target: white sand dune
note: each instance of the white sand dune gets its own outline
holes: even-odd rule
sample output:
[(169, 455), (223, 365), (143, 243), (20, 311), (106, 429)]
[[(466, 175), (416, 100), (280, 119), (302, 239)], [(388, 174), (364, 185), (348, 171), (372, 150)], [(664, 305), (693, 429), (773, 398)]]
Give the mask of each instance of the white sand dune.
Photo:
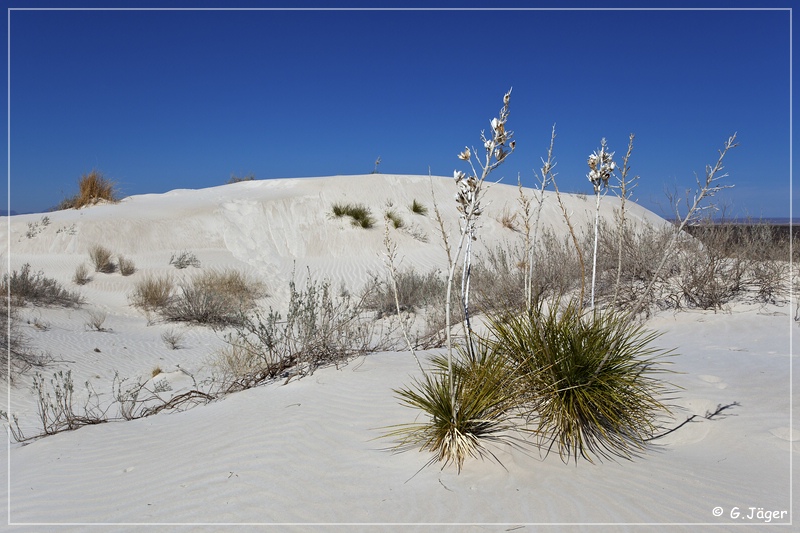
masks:
[[(789, 337), (794, 328), (790, 306), (736, 304), (724, 312), (657, 313), (646, 325), (663, 332), (657, 345), (676, 349), (670, 381), (682, 388), (674, 401), (673, 426), (698, 413), (696, 420), (657, 441), (635, 461), (563, 464), (558, 456), (501, 447), (494, 450), (501, 464), (470, 460), (459, 475), (453, 467), (428, 466), (429, 453), (392, 454), (380, 428), (410, 421), (418, 414), (400, 405), (391, 390), (405, 385), (419, 372), (410, 353), (380, 353), (285, 384), (272, 383), (194, 409), (81, 428), (23, 444), (10, 442), (8, 460), (2, 462), (11, 531), (85, 530), (88, 523), (104, 531), (138, 531), (143, 523), (158, 531), (225, 531), (237, 524), (256, 531), (267, 524), (282, 524), (281, 529), (377, 531), (380, 527), (437, 532), (448, 523), (462, 524), (447, 531), (507, 531), (530, 524), (559, 524), (571, 530), (621, 530), (620, 524), (665, 524), (676, 530), (696, 531), (696, 524), (763, 525), (768, 510), (772, 522), (789, 523), (792, 503), (790, 488), (800, 447), (800, 434), (792, 425), (791, 381), (795, 375)], [(86, 380), (107, 401), (114, 377), (149, 379), (155, 365), (176, 392), (189, 389), (194, 379), (208, 377), (208, 357), (225, 344), (221, 334), (201, 327), (152, 324), (127, 301), (135, 281), (150, 272), (189, 277), (198, 269), (176, 270), (168, 264), (172, 254), (185, 250), (195, 253), (204, 269), (238, 268), (266, 282), (270, 295), (261, 305), (281, 306), (293, 271), (298, 281), (307, 274), (355, 289), (383, 267), (383, 214), (391, 205), (416, 235), (392, 229), (403, 263), (422, 271), (444, 267), (446, 260), (433, 215), (432, 192), (455, 236), (457, 220), (452, 179), (422, 176), (367, 175), (243, 182), (214, 188), (129, 197), (118, 204), (49, 213), (49, 225), (41, 225), (42, 215), (11, 216), (9, 234), (0, 236), (13, 270), (26, 263), (85, 295), (82, 309), (23, 308), (23, 330), (35, 345), (58, 360), (45, 373), (71, 369), (80, 400)], [(500, 222), (505, 210), (516, 211), (517, 187), (496, 184), (489, 190), (478, 249), (522, 238)], [(71, 282), (76, 265), (88, 261), (87, 248), (100, 243), (136, 262), (134, 275), (98, 274), (83, 288)], [(3, 390), (24, 431), (36, 433), (36, 405), (27, 375)], [(369, 205), (379, 224), (367, 231), (330, 215), (334, 201)], [(592, 218), (593, 199), (563, 195), (575, 225), (582, 227)], [(542, 224), (566, 235), (563, 218), (553, 196), (546, 195)], [(108, 312), (103, 333), (84, 326), (89, 309)], [(169, 328), (185, 332), (181, 349), (169, 350), (160, 337)], [(663, 224), (656, 215), (632, 205), (631, 219)], [(430, 208), (427, 216), (412, 214), (408, 207), (414, 199)], [(713, 420), (702, 419), (703, 413), (738, 402)], [(616, 198), (603, 199), (603, 217), (612, 217)]]

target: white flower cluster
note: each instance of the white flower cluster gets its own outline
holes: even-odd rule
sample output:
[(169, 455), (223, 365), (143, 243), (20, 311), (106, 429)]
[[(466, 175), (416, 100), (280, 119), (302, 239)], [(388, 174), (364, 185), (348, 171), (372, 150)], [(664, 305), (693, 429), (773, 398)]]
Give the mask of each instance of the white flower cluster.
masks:
[(587, 176), (590, 182), (593, 184), (595, 193), (598, 194), (602, 187), (608, 188), (608, 181), (611, 175), (616, 168), (616, 164), (613, 161), (614, 152), (606, 152), (606, 141), (604, 137), (601, 142), (601, 148), (599, 153), (595, 152), (590, 155), (588, 159), (588, 164), (590, 168), (590, 172)]
[[(479, 179), (473, 169), (473, 175), (467, 176), (464, 172), (456, 170), (453, 175), (459, 190), (455, 197), (461, 217), (467, 224), (467, 229), (472, 235), (474, 231), (475, 221), (482, 213), (480, 205), (480, 191), (483, 180), (488, 173), (502, 162), (515, 149), (515, 141), (511, 140), (514, 132), (506, 131), (505, 126), (509, 115), (508, 111), (511, 91), (504, 95), (504, 104), (499, 117), (491, 119), (492, 136), (488, 140), (482, 132), (482, 138), (486, 152), (486, 164), (482, 165), (483, 177)], [(472, 153), (468, 147), (458, 155), (458, 158), (471, 163)]]

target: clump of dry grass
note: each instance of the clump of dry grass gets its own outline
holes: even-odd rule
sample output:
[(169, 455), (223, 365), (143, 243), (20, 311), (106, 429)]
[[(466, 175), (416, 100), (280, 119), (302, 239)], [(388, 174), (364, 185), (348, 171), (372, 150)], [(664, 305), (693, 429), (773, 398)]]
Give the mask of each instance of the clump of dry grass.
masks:
[(120, 273), (124, 276), (128, 276), (134, 274), (136, 270), (134, 261), (123, 256), (119, 254), (118, 259), (118, 264)]
[(148, 275), (144, 277), (136, 282), (134, 286), (134, 290), (129, 299), (132, 305), (146, 311), (157, 311), (166, 307), (171, 301), (174, 288), (174, 282), (171, 276), (167, 275), (161, 276)]
[(110, 273), (116, 271), (116, 266), (112, 261), (112, 252), (107, 248), (101, 245), (96, 244), (89, 247), (88, 254), (90, 259), (95, 268), (95, 272)]
[(115, 182), (107, 178), (100, 172), (93, 170), (80, 178), (78, 183), (79, 191), (75, 196), (65, 199), (58, 205), (56, 209), (60, 210), (73, 208), (76, 209), (89, 205), (93, 205), (101, 201), (105, 201), (115, 203), (119, 201), (118, 193)]
[(91, 281), (91, 277), (89, 275), (89, 270), (85, 263), (82, 263), (76, 267), (73, 278), (74, 283), (80, 285), (84, 285), (90, 281)]
[(87, 321), (85, 323), (86, 328), (101, 332), (108, 331), (103, 325), (107, 317), (107, 313), (104, 311), (88, 311), (87, 317)]

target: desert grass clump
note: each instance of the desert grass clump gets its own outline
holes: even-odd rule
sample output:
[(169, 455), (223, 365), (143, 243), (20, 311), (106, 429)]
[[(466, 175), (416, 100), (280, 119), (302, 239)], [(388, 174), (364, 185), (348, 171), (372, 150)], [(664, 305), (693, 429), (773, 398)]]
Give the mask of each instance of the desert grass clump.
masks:
[(88, 249), (88, 254), (91, 262), (94, 266), (96, 272), (107, 273), (111, 273), (115, 271), (117, 267), (112, 260), (112, 252), (107, 248), (101, 245), (95, 244)]
[(118, 259), (118, 265), (120, 273), (124, 276), (129, 276), (135, 273), (136, 269), (134, 261), (119, 254)]
[(517, 220), (518, 214), (516, 213), (511, 213), (509, 209), (505, 208), (502, 213), (498, 220), (498, 221), (503, 227), (512, 231), (519, 231)]
[(527, 313), (493, 318), (490, 322), (491, 349), (497, 352), (518, 377), (520, 407), (523, 415), (534, 424), (541, 446), (548, 452), (555, 448), (564, 462), (583, 458), (592, 462), (596, 458), (630, 458), (642, 452), (657, 428), (657, 417), (669, 410), (662, 402), (670, 387), (659, 376), (666, 372), (664, 359), (670, 352), (654, 347), (652, 343), (659, 335), (628, 322), (623, 314), (610, 311), (584, 313), (573, 300), (563, 305), (556, 299), (547, 309), (538, 304)]
[(79, 180), (78, 184), (79, 190), (75, 196), (65, 199), (55, 208), (59, 210), (72, 208), (76, 209), (103, 201), (115, 203), (119, 201), (119, 198), (115, 182), (107, 178), (100, 172), (93, 170), (87, 174), (84, 174)]
[(19, 271), (14, 270), (9, 274), (5, 274), (0, 285), (0, 294), (10, 294), (11, 299), (10, 306), (21, 306), (28, 302), (37, 305), (71, 307), (76, 307), (83, 304), (83, 299), (79, 293), (67, 290), (56, 279), (45, 277), (42, 271), (32, 272), (30, 264), (25, 263)]
[(410, 211), (415, 214), (425, 216), (428, 212), (428, 208), (423, 204), (414, 199), (410, 205), (409, 208)]
[(103, 332), (110, 331), (106, 328), (103, 325), (107, 317), (107, 313), (104, 311), (88, 311), (87, 315), (87, 319), (85, 323), (85, 327), (96, 331)]
[(148, 274), (135, 283), (133, 292), (129, 298), (132, 305), (146, 311), (159, 311), (167, 307), (172, 300), (175, 286), (174, 281), (171, 276), (167, 275), (159, 276)]
[(76, 268), (73, 277), (73, 282), (79, 285), (84, 285), (90, 282), (91, 278), (89, 274), (89, 269), (85, 263), (80, 263)]
[(405, 224), (402, 218), (394, 209), (390, 209), (385, 213), (385, 217), (394, 228), (397, 229), (403, 228)]
[(337, 219), (346, 216), (351, 217), (351, 222), (353, 226), (369, 229), (373, 227), (375, 223), (375, 220), (370, 209), (366, 206), (362, 204), (349, 204), (335, 203), (332, 207), (332, 213)]

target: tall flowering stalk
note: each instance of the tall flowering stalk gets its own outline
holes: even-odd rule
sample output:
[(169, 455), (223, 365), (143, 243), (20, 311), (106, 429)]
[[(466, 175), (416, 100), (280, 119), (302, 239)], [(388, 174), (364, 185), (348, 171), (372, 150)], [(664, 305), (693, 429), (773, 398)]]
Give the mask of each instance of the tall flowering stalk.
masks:
[(484, 182), (488, 175), (504, 161), (508, 155), (514, 151), (516, 143), (512, 139), (514, 133), (506, 130), (506, 124), (509, 114), (510, 91), (504, 95), (500, 116), (491, 120), (491, 134), (488, 138), (485, 132), (480, 133), (484, 148), (484, 156), (483, 160), (475, 156), (480, 172), (475, 169), (472, 153), (476, 150), (467, 148), (459, 154), (458, 158), (469, 163), (471, 171), (470, 175), (458, 170), (454, 171), (454, 179), (458, 189), (455, 198), (460, 216), (460, 236), (456, 251), (450, 262), (446, 298), (446, 314), (448, 357), (448, 369), (451, 395), (455, 394), (454, 383), (452, 377), (452, 363), (451, 312), (452, 286), (456, 268), (463, 251), (461, 291), (461, 303), (464, 314), (467, 343), (467, 352), (470, 357), (474, 356), (473, 336), (471, 326), (469, 300), (471, 275), (472, 243), (476, 240), (477, 222), (482, 212), (481, 202)]
[(620, 199), (620, 205), (618, 225), (618, 243), (617, 272), (613, 298), (612, 303), (612, 309), (616, 307), (621, 277), (624, 235), (626, 219), (626, 203), (628, 199), (632, 194), (632, 190), (637, 186), (638, 175), (628, 180), (628, 172), (630, 171), (629, 162), (632, 152), (635, 135), (632, 132), (629, 136), (629, 143), (627, 151), (622, 161), (621, 173), (616, 188), (618, 192), (617, 194)]
[(598, 241), (599, 213), (601, 198), (608, 189), (608, 181), (616, 167), (613, 158), (614, 153), (607, 151), (606, 138), (601, 139), (601, 147), (599, 152), (595, 152), (590, 155), (588, 159), (588, 164), (590, 171), (587, 176), (593, 186), (596, 199), (596, 206), (594, 226), (594, 240), (591, 291), (591, 308), (594, 309), (595, 303), (596, 270)]

